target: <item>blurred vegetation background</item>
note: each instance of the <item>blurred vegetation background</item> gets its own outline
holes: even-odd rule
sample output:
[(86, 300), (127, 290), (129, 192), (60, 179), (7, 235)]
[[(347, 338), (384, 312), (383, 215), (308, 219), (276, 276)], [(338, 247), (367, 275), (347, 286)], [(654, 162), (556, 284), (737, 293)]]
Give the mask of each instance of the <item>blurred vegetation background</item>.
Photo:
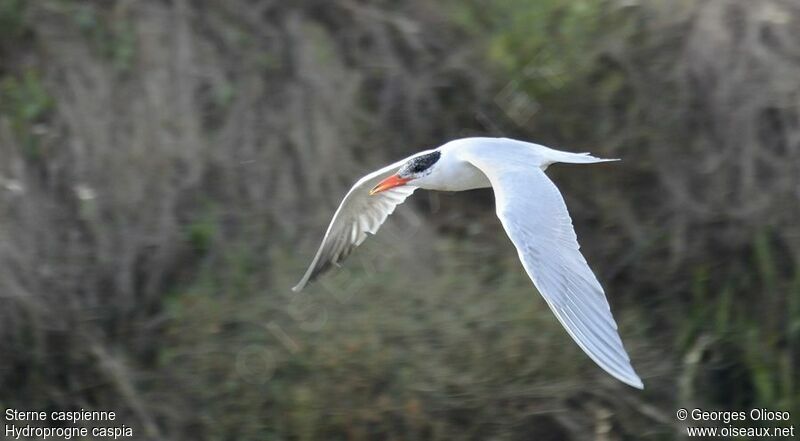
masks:
[[(681, 427), (672, 415), (679, 406), (731, 410), (763, 407), (800, 412), (800, 3), (794, 0), (465, 0), (155, 1), (0, 0), (0, 407), (31, 410), (110, 409), (142, 439), (257, 440), (588, 440), (681, 439)], [(627, 348), (647, 387), (642, 393), (608, 377), (573, 344), (536, 293), (495, 217), (490, 190), (451, 195), (419, 193), (400, 208), (380, 234), (360, 247), (341, 269), (298, 295), (288, 290), (304, 271), (337, 204), (358, 176), (410, 153), (470, 135), (511, 136), (563, 149), (624, 159), (611, 166), (556, 166), (550, 172), (566, 197), (586, 257), (604, 284)]]

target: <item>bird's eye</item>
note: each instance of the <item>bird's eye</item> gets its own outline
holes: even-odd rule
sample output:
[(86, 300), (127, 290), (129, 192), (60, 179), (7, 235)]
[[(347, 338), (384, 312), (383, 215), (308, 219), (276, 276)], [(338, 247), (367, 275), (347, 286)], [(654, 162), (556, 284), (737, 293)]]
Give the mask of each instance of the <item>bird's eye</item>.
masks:
[(400, 170), (400, 175), (409, 174), (418, 174), (428, 169), (439, 160), (441, 154), (438, 150), (412, 159)]

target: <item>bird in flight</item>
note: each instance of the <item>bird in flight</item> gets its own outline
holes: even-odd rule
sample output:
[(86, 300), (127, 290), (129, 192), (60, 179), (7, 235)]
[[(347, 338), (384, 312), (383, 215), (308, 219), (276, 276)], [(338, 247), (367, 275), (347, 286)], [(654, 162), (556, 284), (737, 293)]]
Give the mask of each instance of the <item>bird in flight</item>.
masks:
[(644, 384), (635, 372), (617, 331), (617, 327), (602, 287), (581, 253), (567, 208), (560, 192), (544, 172), (549, 165), (557, 162), (584, 164), (615, 160), (595, 158), (587, 153), (574, 153), (555, 150), (536, 144), (505, 138), (465, 138), (449, 142), (435, 149), (423, 151), (364, 176), (349, 191), (336, 211), (310, 267), (293, 290), (297, 292), (333, 265), (337, 265), (371, 234), (375, 234), (393, 210), (418, 188), (443, 191), (459, 191), (491, 187), (495, 195), (497, 216), (517, 250), (522, 265), (535, 286), (564, 328), (585, 353), (610, 375), (631, 386), (642, 389)]

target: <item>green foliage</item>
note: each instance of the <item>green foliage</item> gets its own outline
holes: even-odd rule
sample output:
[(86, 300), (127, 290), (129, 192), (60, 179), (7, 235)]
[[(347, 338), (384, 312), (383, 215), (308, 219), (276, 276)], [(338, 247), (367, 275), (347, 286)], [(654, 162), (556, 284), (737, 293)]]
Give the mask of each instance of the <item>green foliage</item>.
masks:
[(110, 61), (116, 71), (122, 73), (129, 71), (133, 62), (136, 51), (136, 37), (132, 22), (118, 12), (110, 16), (103, 16), (94, 5), (77, 2), (68, 4), (67, 10), (71, 12), (74, 22), (89, 41), (96, 52), (102, 57)]
[(604, 6), (603, 2), (581, 0), (566, 2), (558, 0), (547, 0), (534, 3), (526, 0), (505, 0), (492, 3), (490, 15), (482, 8), (473, 12), (489, 18), (493, 36), (489, 41), (488, 53), (491, 59), (513, 74), (526, 76), (531, 80), (528, 84), (533, 88), (558, 87), (583, 73), (592, 65), (591, 54), (595, 47), (596, 39), (601, 29), (600, 20)]
[(193, 248), (200, 253), (204, 253), (208, 251), (211, 245), (213, 239), (216, 234), (218, 225), (216, 219), (210, 211), (196, 219), (187, 226), (186, 231), (187, 239)]
[[(234, 282), (244, 273), (251, 282), (257, 272), (247, 262), (254, 258), (240, 255), (215, 266), (204, 283), (184, 288), (174, 299), (182, 305), (172, 315), (161, 359), (203, 414), (198, 420), (199, 432), (214, 440), (235, 434), (238, 439), (449, 439), (457, 432), (461, 439), (485, 439), (519, 418), (546, 422), (549, 416), (532, 417), (529, 407), (534, 402), (556, 413), (555, 402), (579, 383), (603, 381), (603, 374), (571, 342), (521, 271), (513, 254), (491, 265), (482, 265), (481, 251), (467, 244), (442, 240), (439, 245), (440, 263), (434, 272), (408, 277), (409, 262), (384, 268), (362, 267), (356, 255), (343, 270), (295, 295), (287, 291), (305, 263), (285, 250), (271, 253), (271, 288)], [(548, 433), (534, 424), (525, 432), (533, 436)], [(360, 252), (368, 255), (380, 247), (366, 243)], [(352, 289), (357, 278), (359, 289)]]
[[(0, 0), (0, 50), (25, 63), (0, 66), (0, 137), (10, 126), (14, 145), (2, 152), (44, 159), (40, 174), (13, 156), (0, 178), (23, 176), (38, 190), (35, 197), (1, 199), (5, 215), (0, 284), (17, 295), (5, 298), (1, 346), (8, 359), (1, 384), (14, 401), (32, 409), (88, 403), (116, 407), (138, 425), (150, 417), (175, 439), (565, 439), (606, 426), (598, 415), (611, 412), (609, 437), (673, 436), (672, 416), (678, 400), (722, 408), (764, 407), (799, 412), (800, 264), (787, 237), (796, 237), (793, 192), (784, 207), (768, 206), (782, 199), (754, 184), (765, 200), (727, 212), (701, 198), (706, 183), (723, 174), (722, 185), (707, 191), (729, 201), (752, 201), (737, 191), (750, 185), (726, 167), (737, 154), (763, 142), (757, 138), (716, 158), (694, 159), (711, 148), (703, 142), (726, 134), (729, 103), (748, 103), (738, 94), (716, 103), (701, 100), (741, 90), (751, 63), (758, 71), (757, 102), (782, 111), (790, 107), (768, 94), (774, 82), (759, 80), (779, 67), (781, 47), (735, 48), (736, 58), (759, 54), (740, 75), (708, 74), (696, 59), (679, 60), (674, 53), (738, 39), (675, 36), (706, 27), (686, 18), (672, 35), (643, 2), (523, 0), (449, 2), (451, 15), (413, 14), (417, 3), (303, 2), (264, 2), (258, 15), (247, 2), (182, 2), (189, 25), (181, 29), (194, 55), (173, 60), (170, 29), (160, 29), (177, 7), (169, 2), (101, 2)], [(491, 199), (461, 195), (427, 224), (448, 226), (434, 241), (409, 238), (419, 255), (386, 257), (395, 246), (371, 238), (339, 269), (298, 294), (288, 292), (308, 262), (298, 239), (328, 219), (330, 205), (356, 170), (404, 151), (417, 141), (434, 142), (464, 134), (460, 130), (497, 132), (571, 149), (625, 156), (619, 167), (573, 167), (561, 180), (557, 166), (551, 171), (565, 195), (588, 258), (607, 290), (625, 344), (648, 389), (640, 393), (610, 379), (574, 345), (535, 291), (490, 209)], [(59, 35), (49, 27), (72, 29), (77, 59), (44, 58)], [(752, 164), (753, 180), (762, 180), (762, 167), (794, 162), (778, 148)], [(98, 196), (74, 209), (75, 180), (91, 182)], [(712, 93), (671, 78), (673, 64), (707, 89), (720, 81), (732, 81)], [(40, 134), (53, 117), (52, 144), (76, 146), (44, 155)], [(64, 78), (77, 79), (75, 92), (60, 94), (58, 114), (47, 88), (69, 87)], [(150, 60), (172, 60), (179, 70), (135, 62), (138, 49)], [(180, 72), (192, 74), (192, 87), (174, 88)], [(137, 29), (158, 34), (137, 48)], [(751, 3), (739, 1), (735, 17), (745, 17)], [(786, 30), (749, 44), (798, 34)]]
[[(695, 400), (708, 400), (717, 394), (713, 388), (721, 387), (727, 390), (713, 404), (718, 406), (763, 407), (789, 410), (793, 413), (800, 412), (800, 392), (797, 388), (798, 364), (791, 354), (798, 344), (796, 325), (799, 316), (797, 306), (800, 301), (800, 290), (796, 281), (800, 278), (800, 273), (796, 270), (788, 277), (778, 277), (779, 266), (774, 259), (774, 249), (770, 242), (771, 236), (767, 230), (762, 230), (754, 237), (752, 254), (753, 272), (738, 272), (719, 277), (712, 277), (707, 270), (699, 269), (695, 272), (692, 303), (687, 308), (690, 313), (684, 320), (678, 320), (676, 325), (682, 336), (678, 345), (688, 352), (700, 338), (712, 341), (705, 356), (710, 359), (710, 371), (700, 378), (693, 379), (697, 388)], [(757, 306), (742, 301), (751, 293), (757, 293)]]
[[(686, 132), (693, 120), (685, 115), (696, 101), (681, 101), (681, 91), (688, 89), (684, 78), (671, 76), (677, 63), (673, 45), (685, 28), (670, 29), (662, 22), (645, 31), (635, 12), (647, 7), (622, 7), (618, 2), (504, 0), (497, 2), (472, 2), (457, 15), (463, 26), (487, 41), (486, 54), (498, 71), (496, 105), (512, 120), (511, 129), (539, 139), (596, 150), (600, 146), (622, 152), (649, 151), (653, 156), (625, 155), (625, 168), (651, 173), (669, 157), (688, 157), (708, 148), (702, 145), (693, 151), (685, 147), (706, 135)], [(653, 285), (671, 286), (669, 299), (658, 296), (659, 306), (670, 313), (669, 329), (651, 331), (649, 341), (675, 341), (663, 350), (679, 360), (674, 375), (687, 385), (687, 403), (706, 403), (727, 408), (760, 406), (787, 409), (800, 414), (800, 392), (797, 388), (800, 309), (796, 255), (786, 254), (787, 241), (776, 231), (762, 227), (737, 230), (745, 235), (738, 247), (705, 249), (702, 245), (682, 250), (672, 271), (658, 252), (639, 252), (640, 262), (634, 266), (640, 272), (649, 260), (661, 268), (636, 276), (644, 286), (635, 304), (645, 304)], [(634, 199), (647, 211), (641, 219), (655, 218), (660, 205), (649, 201), (664, 197), (663, 192), (648, 192), (647, 186), (660, 180), (651, 174), (634, 187), (611, 197)], [(737, 221), (715, 212), (709, 225), (682, 212), (670, 215), (689, 224), (691, 242), (700, 236), (719, 247), (711, 231), (724, 225), (737, 225)], [(661, 244), (681, 241), (681, 231), (671, 231), (658, 222), (644, 231)], [(661, 171), (677, 180), (688, 179), (692, 172), (684, 169), (678, 178), (674, 166)], [(616, 314), (623, 317), (637, 314), (637, 305)], [(605, 209), (621, 213), (618, 202), (609, 202)], [(609, 288), (636, 290), (636, 282)], [(653, 309), (641, 313), (646, 322), (652, 320)], [(765, 224), (764, 219), (752, 219), (753, 224)], [(684, 360), (697, 358), (697, 367)], [(684, 204), (666, 209), (684, 210)], [(749, 143), (756, 150), (759, 140)], [(663, 272), (675, 271), (661, 279)]]
[(47, 92), (37, 70), (27, 70), (20, 77), (8, 76), (0, 80), (0, 114), (5, 115), (10, 121), (12, 127), (25, 153), (31, 157), (39, 157), (39, 131), (35, 130), (35, 125), (41, 122), (53, 105), (52, 99)]
[[(603, 96), (616, 93), (622, 85), (622, 78), (607, 70), (589, 86), (587, 78), (597, 73), (599, 55), (610, 35), (620, 38), (628, 38), (631, 24), (624, 11), (613, 2), (582, 0), (571, 1), (549, 0), (533, 2), (526, 0), (503, 0), (496, 2), (473, 1), (457, 9), (459, 22), (486, 42), (486, 57), (489, 62), (488, 68), (499, 71), (500, 89), (494, 101), (507, 116), (522, 129), (532, 127), (542, 141), (547, 141), (550, 132), (557, 132), (558, 143), (571, 143), (596, 133), (599, 121), (588, 120), (585, 116), (592, 101)], [(583, 106), (584, 112), (577, 114), (569, 109)]]
[(52, 106), (52, 100), (46, 92), (37, 72), (33, 70), (28, 70), (22, 76), (22, 78), (8, 77), (4, 79), (0, 85), (0, 93), (2, 93), (2, 110), (13, 117), (16, 120), (22, 122), (34, 122), (42, 117)]
[(25, 12), (26, 0), (0, 0), (0, 40), (12, 40), (21, 36), (25, 29)]

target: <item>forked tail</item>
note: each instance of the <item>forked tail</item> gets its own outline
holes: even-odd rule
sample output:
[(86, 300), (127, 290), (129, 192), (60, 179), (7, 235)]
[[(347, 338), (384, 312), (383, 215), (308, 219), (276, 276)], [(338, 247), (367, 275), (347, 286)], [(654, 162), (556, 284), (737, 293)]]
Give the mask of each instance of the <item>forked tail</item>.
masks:
[(523, 141), (515, 140), (507, 138), (502, 138), (503, 142), (509, 142), (523, 145), (534, 150), (541, 161), (541, 165), (544, 169), (549, 165), (556, 162), (582, 164), (603, 162), (616, 161), (620, 159), (611, 159), (597, 158), (586, 152), (582, 153), (576, 153), (557, 150), (537, 144)]
[(588, 163), (593, 163), (614, 161), (618, 161), (621, 159), (615, 158), (611, 159), (599, 158), (592, 156), (589, 152), (579, 153), (574, 153), (548, 149), (549, 151), (547, 157), (552, 160), (551, 163), (555, 162), (583, 164)]

